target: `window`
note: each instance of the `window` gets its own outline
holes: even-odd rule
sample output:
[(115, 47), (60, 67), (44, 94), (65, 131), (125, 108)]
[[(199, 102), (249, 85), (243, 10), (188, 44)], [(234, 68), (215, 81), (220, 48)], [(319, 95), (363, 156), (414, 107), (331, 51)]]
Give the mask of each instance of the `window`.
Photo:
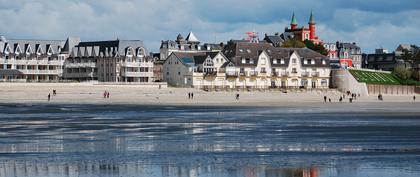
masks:
[(308, 64), (308, 61), (310, 60), (304, 60), (304, 64)]
[(276, 58), (275, 60), (274, 58), (273, 63), (273, 64), (277, 64), (278, 63)]
[(242, 64), (245, 64), (246, 63), (246, 59), (244, 58), (242, 58)]
[(292, 59), (292, 63), (295, 64), (296, 64), (296, 59)]
[(266, 68), (264, 67), (261, 68), (261, 73), (266, 73)]
[(180, 75), (180, 72), (178, 72), (178, 75)]
[(281, 59), (280, 64), (285, 64), (285, 60), (283, 59)]
[(169, 72), (165, 73), (168, 75), (169, 75)]
[(316, 64), (315, 63), (315, 60), (310, 60), (312, 65)]
[(244, 68), (240, 68), (240, 73), (245, 73), (245, 72)]
[(292, 73), (297, 73), (297, 69), (296, 68), (292, 68)]
[(266, 64), (266, 59), (264, 58), (261, 59), (261, 64)]
[(323, 66), (324, 64), (325, 66), (326, 62), (323, 58), (322, 63)]

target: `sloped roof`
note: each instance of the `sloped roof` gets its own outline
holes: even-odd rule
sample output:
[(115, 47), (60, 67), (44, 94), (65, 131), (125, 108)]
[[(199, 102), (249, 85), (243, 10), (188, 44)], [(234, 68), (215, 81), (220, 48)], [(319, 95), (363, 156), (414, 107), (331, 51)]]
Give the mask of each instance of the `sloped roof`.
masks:
[(196, 37), (192, 31), (191, 31), (186, 38), (186, 41), (191, 42), (199, 42), (198, 38)]
[(0, 76), (13, 76), (18, 75), (22, 75), (24, 74), (20, 71), (16, 69), (1, 69), (0, 72)]

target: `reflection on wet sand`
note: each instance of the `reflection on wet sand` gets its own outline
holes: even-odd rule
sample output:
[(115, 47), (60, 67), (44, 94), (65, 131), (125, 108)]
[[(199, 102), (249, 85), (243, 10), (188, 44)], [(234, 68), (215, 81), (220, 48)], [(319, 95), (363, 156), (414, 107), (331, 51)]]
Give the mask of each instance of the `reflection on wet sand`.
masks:
[(119, 176), (148, 176), (152, 177), (156, 176), (169, 177), (187, 177), (210, 176), (217, 176), (221, 177), (232, 176), (257, 177), (318, 177), (318, 170), (316, 167), (304, 168), (275, 168), (267, 166), (240, 167), (236, 169), (232, 168), (223, 168), (223, 165), (214, 165), (202, 166), (198, 164), (194, 166), (159, 165), (151, 165), (143, 162), (131, 163), (110, 163), (104, 162), (100, 163), (96, 162), (74, 163), (53, 163), (43, 162), (17, 161), (11, 160), (9, 161), (0, 163), (0, 177), (84, 177), (89, 177), (100, 176), (104, 177)]
[(420, 165), (420, 122), (417, 114), (384, 114), (380, 112), (329, 112), (323, 109), (304, 110), (300, 108), (230, 108), (164, 107), (72, 105), (46, 105), (26, 106), (4, 105), (0, 111), (0, 177), (96, 177), (116, 177), (145, 176), (150, 177), (171, 176), (224, 177), (328, 177), (351, 176), (355, 177), (376, 176), (388, 177), (401, 176), (409, 177), (420, 176), (420, 172), (411, 169)]

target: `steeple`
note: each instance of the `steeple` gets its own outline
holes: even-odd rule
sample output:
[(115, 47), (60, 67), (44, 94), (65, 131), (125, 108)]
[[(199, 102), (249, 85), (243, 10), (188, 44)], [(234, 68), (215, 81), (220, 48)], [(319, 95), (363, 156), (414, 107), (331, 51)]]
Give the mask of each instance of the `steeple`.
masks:
[(310, 19), (309, 20), (309, 24), (316, 24), (314, 19), (312, 10), (311, 9)]
[(297, 28), (297, 24), (298, 26), (297, 21), (298, 20), (296, 20), (294, 12), (293, 13), (291, 21), (291, 28), (292, 30)]

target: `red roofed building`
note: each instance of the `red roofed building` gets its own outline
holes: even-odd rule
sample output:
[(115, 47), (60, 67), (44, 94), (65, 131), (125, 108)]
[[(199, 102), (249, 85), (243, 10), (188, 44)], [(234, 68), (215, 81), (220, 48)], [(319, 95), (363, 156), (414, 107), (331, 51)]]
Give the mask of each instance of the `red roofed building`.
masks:
[(313, 14), (311, 11), (310, 18), (308, 24), (309, 24), (309, 28), (307, 28), (303, 26), (299, 28), (298, 25), (297, 21), (295, 17), (295, 15), (293, 12), (290, 29), (286, 27), (285, 32), (286, 33), (293, 33), (295, 39), (302, 40), (300, 41), (310, 40), (315, 44), (323, 44), (323, 41), (319, 39), (317, 35), (316, 34), (316, 25)]

